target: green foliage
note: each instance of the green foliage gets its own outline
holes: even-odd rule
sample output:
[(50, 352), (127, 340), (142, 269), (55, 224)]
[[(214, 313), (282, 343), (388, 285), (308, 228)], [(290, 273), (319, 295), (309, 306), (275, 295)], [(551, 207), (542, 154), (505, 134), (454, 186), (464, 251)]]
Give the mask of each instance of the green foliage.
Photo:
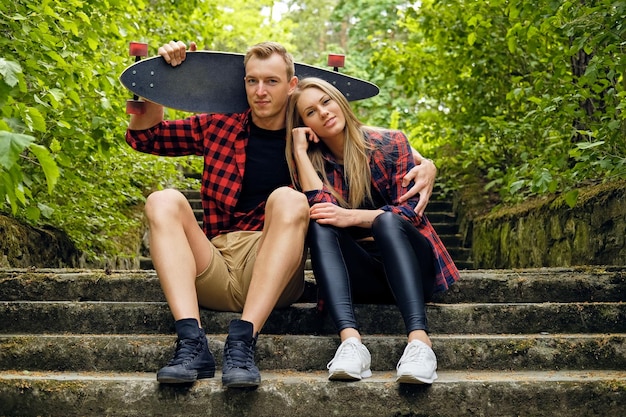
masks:
[[(181, 173), (184, 167), (198, 161), (181, 158), (157, 158), (132, 151), (123, 139), (128, 117), (123, 109), (129, 93), (121, 87), (117, 76), (133, 61), (128, 55), (128, 44), (131, 40), (149, 42), (150, 54), (156, 54), (157, 47), (172, 39), (197, 42), (199, 46), (211, 49), (224, 45), (241, 52), (250, 40), (242, 38), (244, 25), (230, 31), (226, 28), (238, 11), (223, 7), (224, 2), (209, 0), (190, 0), (183, 7), (172, 1), (68, 0), (63, 2), (46, 0), (17, 0), (0, 4), (0, 206), (0, 210), (37, 226), (48, 224), (64, 229), (92, 261), (100, 257), (134, 257), (141, 237), (141, 207), (145, 195), (155, 189), (176, 185), (185, 186)], [(262, 28), (272, 26), (265, 17), (249, 9), (244, 22), (251, 38), (261, 38)]]
[[(130, 2), (119, 0), (14, 0), (0, 5), (0, 210), (37, 226), (49, 224), (65, 229), (88, 256), (134, 256), (141, 227), (141, 204), (149, 191), (183, 183), (180, 172), (190, 166), (198, 170), (198, 158), (158, 158), (133, 152), (123, 140), (127, 121), (123, 105), (129, 96), (116, 78), (132, 60), (128, 55), (129, 40), (148, 42), (151, 55), (163, 43), (173, 39), (197, 42), (200, 48), (242, 52), (251, 44), (269, 39), (284, 43), (300, 61), (323, 66), (329, 52), (346, 54), (346, 68), (341, 71), (376, 82), (382, 89), (379, 97), (355, 103), (355, 110), (366, 123), (405, 130), (417, 149), (436, 160), (447, 190), (475, 182), (509, 202), (548, 192), (565, 192), (565, 201), (573, 206), (577, 197), (576, 187), (582, 183), (626, 176), (626, 23), (626, 2), (603, 0), (593, 2), (498, 0), (483, 3), (470, 0), (377, 1), (353, 0), (290, 0), (282, 2), (289, 10), (279, 19), (271, 11), (278, 1), (189, 0), (182, 7), (175, 1), (141, 0)], [(168, 111), (167, 117), (184, 117), (180, 112)]]
[[(457, 1), (423, 1), (419, 7), (404, 9), (394, 27), (402, 31), (399, 41), (387, 37), (374, 54), (377, 69), (403, 86), (406, 95), (420, 98), (414, 111), (405, 113), (418, 134), (417, 141), (429, 141), (438, 148), (439, 166), (445, 166), (446, 179), (461, 186), (469, 181), (483, 183), (487, 190), (498, 192), (505, 201), (517, 201), (531, 195), (572, 190), (583, 182), (626, 176), (626, 126), (623, 109), (626, 104), (626, 84), (625, 75), (626, 3), (607, 0), (592, 3), (543, 1), (535, 2), (497, 0), (488, 2)], [(575, 193), (570, 193), (568, 202), (575, 201)]]
[[(29, 135), (8, 130), (11, 124), (15, 125), (13, 130), (20, 132), (45, 132), (45, 125), (42, 115), (37, 108), (24, 105), (19, 105), (13, 110), (23, 123), (17, 123), (11, 112), (4, 112), (8, 117), (0, 121), (0, 198), (4, 197), (11, 208), (11, 212), (15, 215), (20, 205), (25, 205), (30, 193), (29, 187), (24, 187), (24, 183), (28, 181), (21, 168), (20, 159), (28, 160), (31, 153), (36, 159), (29, 162), (40, 164), (46, 179), (48, 192), (51, 192), (59, 177), (59, 171), (48, 150), (44, 147), (35, 143), (35, 138)], [(8, 102), (11, 89), (24, 89), (24, 78), (21, 67), (18, 63), (0, 58), (0, 73), (3, 85), (0, 89), (0, 103)]]
[(270, 40), (279, 41), (291, 50), (290, 44), (292, 24), (284, 21), (277, 24), (277, 17), (273, 13), (274, 1), (260, 0), (231, 0), (229, 1), (220, 1), (221, 18), (216, 22), (221, 30), (211, 41), (209, 49), (242, 53), (251, 45), (264, 41)]
[(338, 0), (289, 0), (285, 2), (289, 12), (283, 16), (281, 23), (288, 21), (290, 27), (292, 47), (291, 51), (297, 61), (303, 62), (314, 65), (326, 66), (328, 52), (343, 53), (344, 49), (338, 45), (339, 40), (333, 29), (330, 19), (332, 13)]

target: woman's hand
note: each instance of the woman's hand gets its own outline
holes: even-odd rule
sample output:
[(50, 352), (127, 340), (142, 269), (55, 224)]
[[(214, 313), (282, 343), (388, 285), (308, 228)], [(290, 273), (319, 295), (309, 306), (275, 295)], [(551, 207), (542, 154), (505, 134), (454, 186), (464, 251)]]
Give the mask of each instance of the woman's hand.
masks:
[(318, 143), (319, 139), (315, 133), (311, 128), (307, 127), (300, 127), (292, 129), (293, 146), (294, 152), (296, 155), (300, 152), (305, 152), (308, 150), (309, 142)]
[(323, 184), (316, 172), (309, 158), (307, 151), (310, 142), (319, 142), (319, 138), (315, 134), (312, 129), (305, 127), (298, 127), (291, 130), (292, 151), (296, 166), (300, 189), (304, 192), (314, 190), (319, 190), (323, 188)]
[(315, 203), (310, 209), (310, 218), (320, 224), (331, 225), (340, 228), (344, 228), (353, 226), (365, 228), (371, 228), (375, 218), (383, 212), (382, 210), (354, 209), (346, 209), (331, 203)]
[(343, 208), (331, 203), (315, 203), (310, 209), (310, 218), (316, 221), (320, 224), (326, 224), (341, 228), (348, 227), (354, 225), (354, 220), (351, 214), (351, 210)]

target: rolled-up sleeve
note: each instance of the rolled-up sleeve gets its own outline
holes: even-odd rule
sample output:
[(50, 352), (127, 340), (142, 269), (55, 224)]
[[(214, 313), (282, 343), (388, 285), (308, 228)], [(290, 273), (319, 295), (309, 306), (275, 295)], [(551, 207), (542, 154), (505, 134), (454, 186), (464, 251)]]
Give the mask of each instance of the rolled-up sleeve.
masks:
[(171, 121), (163, 121), (156, 125), (146, 130), (137, 130), (127, 129), (125, 137), (127, 143), (134, 149), (140, 152), (163, 156), (202, 155), (204, 139), (203, 129), (202, 124), (208, 124), (207, 115), (201, 116), (197, 115), (186, 119)]

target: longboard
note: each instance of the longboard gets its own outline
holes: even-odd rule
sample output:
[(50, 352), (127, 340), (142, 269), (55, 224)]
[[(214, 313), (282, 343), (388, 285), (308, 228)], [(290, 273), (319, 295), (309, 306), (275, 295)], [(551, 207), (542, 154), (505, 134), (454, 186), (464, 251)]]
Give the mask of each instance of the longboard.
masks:
[[(209, 51), (187, 52), (185, 61), (179, 66), (173, 67), (159, 56), (139, 60), (124, 70), (120, 77), (121, 83), (135, 95), (169, 108), (196, 113), (225, 113), (242, 112), (248, 108), (244, 84), (245, 69), (243, 64), (244, 54)], [(373, 83), (331, 70), (300, 63), (295, 63), (296, 76), (303, 78), (312, 76), (324, 79), (333, 84), (351, 101), (359, 100), (375, 96), (379, 93), (379, 88)]]

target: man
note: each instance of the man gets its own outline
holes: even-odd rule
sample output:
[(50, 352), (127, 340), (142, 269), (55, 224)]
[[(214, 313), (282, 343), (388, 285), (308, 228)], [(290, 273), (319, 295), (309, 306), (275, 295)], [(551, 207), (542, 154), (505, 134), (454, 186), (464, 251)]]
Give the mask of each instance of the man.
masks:
[[(309, 209), (306, 197), (292, 188), (285, 156), (285, 117), (288, 98), (297, 84), (292, 57), (280, 44), (265, 41), (250, 48), (244, 59), (245, 73), (244, 83), (250, 109), (240, 114), (199, 114), (183, 120), (163, 121), (163, 106), (146, 102), (146, 112), (141, 115), (132, 115), (126, 135), (127, 142), (138, 151), (166, 156), (203, 155), (204, 161), (201, 189), (204, 217), (203, 230), (199, 227), (187, 199), (177, 190), (156, 191), (147, 198), (145, 210), (150, 229), (150, 252), (165, 296), (174, 318), (178, 338), (174, 355), (168, 364), (157, 372), (157, 379), (163, 383), (184, 383), (215, 376), (215, 363), (200, 322), (199, 305), (213, 310), (242, 312), (240, 319), (231, 321), (224, 349), (222, 382), (225, 387), (257, 387), (262, 379), (254, 361), (254, 351), (258, 335), (274, 307), (286, 307), (299, 299), (304, 288), (303, 271), (305, 256), (304, 242), (309, 220)], [(419, 209), (423, 212), (431, 192), (436, 170), (430, 161), (424, 159), (415, 152), (419, 169), (407, 174), (407, 183), (417, 175), (416, 184), (408, 194), (421, 193), (423, 204)], [(174, 67), (185, 60), (186, 46), (183, 42), (171, 42), (159, 48), (159, 54)], [(193, 42), (189, 50), (197, 49)]]

